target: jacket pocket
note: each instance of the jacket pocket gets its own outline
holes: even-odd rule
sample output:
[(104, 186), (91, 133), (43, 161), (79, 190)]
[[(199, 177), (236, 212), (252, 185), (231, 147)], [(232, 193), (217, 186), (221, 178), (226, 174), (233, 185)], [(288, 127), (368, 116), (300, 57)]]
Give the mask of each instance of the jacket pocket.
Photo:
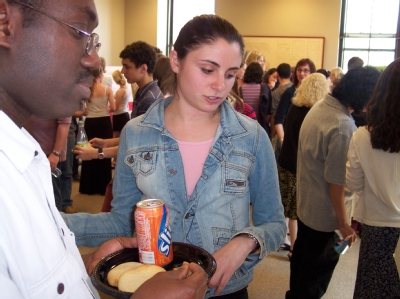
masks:
[(222, 163), (222, 192), (226, 194), (240, 196), (244, 194), (248, 187), (248, 175), (253, 163), (250, 155), (243, 153), (234, 153), (229, 156), (227, 160)]
[(130, 166), (133, 172), (136, 177), (139, 175), (148, 176), (155, 172), (156, 166), (156, 162), (157, 152), (153, 150), (149, 151), (142, 151), (129, 154), (125, 157), (124, 161), (126, 165)]

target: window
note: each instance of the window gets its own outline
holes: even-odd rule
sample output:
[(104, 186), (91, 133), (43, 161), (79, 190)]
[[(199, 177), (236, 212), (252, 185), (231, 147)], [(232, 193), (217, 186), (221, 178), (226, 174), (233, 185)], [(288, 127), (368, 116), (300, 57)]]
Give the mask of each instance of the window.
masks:
[(357, 56), (364, 60), (364, 65), (369, 65), (377, 67), (384, 67), (391, 63), (396, 57), (396, 38), (398, 34), (397, 30), (399, 21), (399, 0), (385, 0), (384, 2), (376, 0), (342, 0), (342, 18), (339, 48), (339, 65), (347, 72), (347, 62), (352, 56)]
[(207, 14), (215, 14), (215, 0), (202, 0), (198, 1), (194, 0), (158, 0), (158, 14), (157, 41), (157, 45), (167, 56), (173, 48), (173, 44), (177, 37), (181, 28), (191, 19), (196, 15)]

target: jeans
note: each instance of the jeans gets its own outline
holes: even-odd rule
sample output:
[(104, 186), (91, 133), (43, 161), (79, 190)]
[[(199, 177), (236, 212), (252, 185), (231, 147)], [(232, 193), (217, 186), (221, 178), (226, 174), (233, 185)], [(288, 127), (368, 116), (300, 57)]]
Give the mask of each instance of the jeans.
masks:
[(220, 296), (215, 297), (211, 297), (208, 299), (214, 299), (212, 298), (219, 299), (247, 299), (249, 298), (248, 295), (247, 287), (246, 287), (242, 289), (233, 293), (228, 294)]

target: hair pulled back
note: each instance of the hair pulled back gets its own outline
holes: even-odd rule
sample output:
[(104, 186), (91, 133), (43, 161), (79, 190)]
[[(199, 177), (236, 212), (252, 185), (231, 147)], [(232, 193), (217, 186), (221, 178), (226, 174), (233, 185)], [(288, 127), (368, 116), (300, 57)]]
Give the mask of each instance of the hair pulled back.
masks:
[(244, 52), (244, 45), (243, 38), (234, 26), (226, 20), (216, 15), (201, 15), (195, 17), (183, 26), (174, 44), (174, 49), (177, 53), (178, 58), (182, 60), (187, 56), (189, 52), (194, 50), (206, 44), (210, 44), (220, 38), (225, 40), (230, 43), (238, 43), (240, 47), (242, 56)]

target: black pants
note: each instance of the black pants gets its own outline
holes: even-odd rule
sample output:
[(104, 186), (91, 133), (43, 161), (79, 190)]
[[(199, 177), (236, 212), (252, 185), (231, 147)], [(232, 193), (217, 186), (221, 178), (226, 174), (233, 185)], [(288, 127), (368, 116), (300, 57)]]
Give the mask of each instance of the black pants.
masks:
[(236, 292), (229, 294), (215, 297), (211, 297), (208, 299), (214, 299), (212, 298), (219, 299), (248, 299), (248, 294), (247, 287)]
[(293, 253), (290, 266), (290, 289), (286, 294), (286, 299), (320, 299), (325, 293), (340, 255), (334, 250), (334, 246), (339, 238), (335, 232), (323, 232), (314, 230), (307, 226), (298, 219), (298, 232), (296, 241), (294, 245)]

